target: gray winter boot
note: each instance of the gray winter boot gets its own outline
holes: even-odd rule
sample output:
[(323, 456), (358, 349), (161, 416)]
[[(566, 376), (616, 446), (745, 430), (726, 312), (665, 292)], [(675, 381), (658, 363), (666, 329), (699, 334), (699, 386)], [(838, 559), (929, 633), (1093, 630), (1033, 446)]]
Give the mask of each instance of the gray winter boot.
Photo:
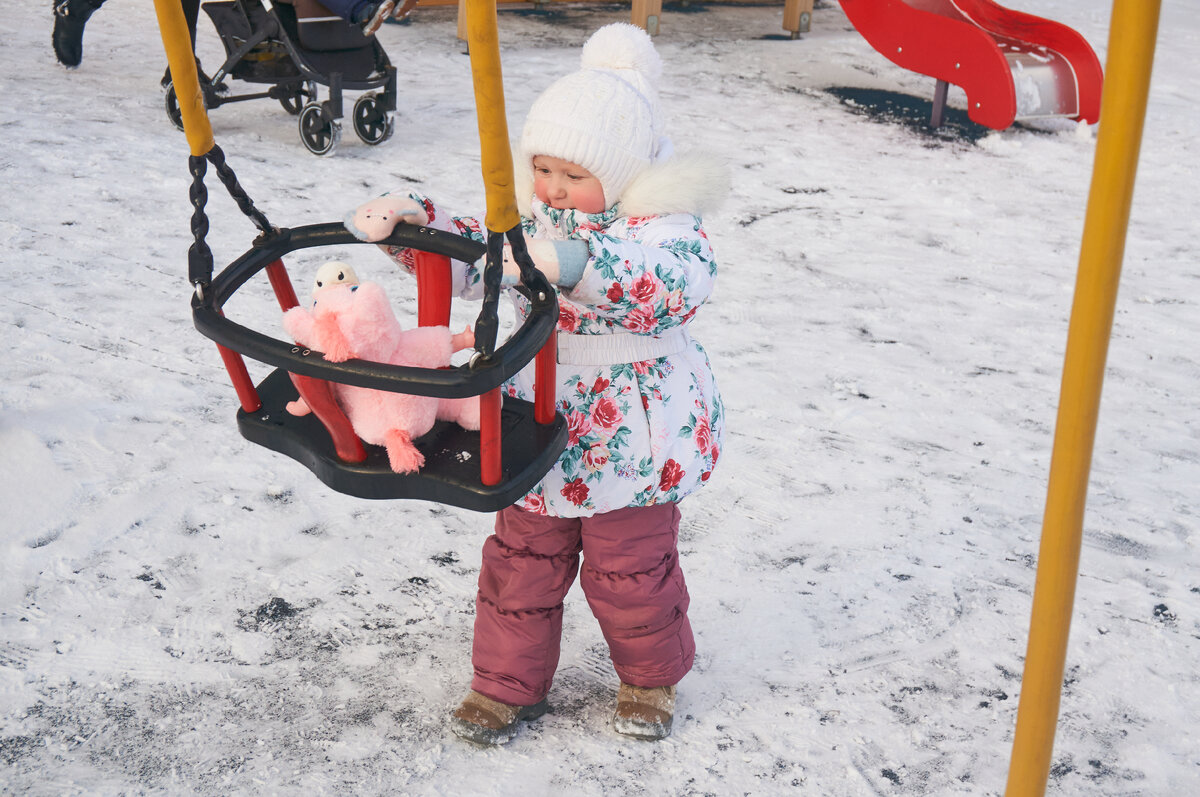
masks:
[(450, 719), (451, 730), (461, 738), (482, 745), (503, 745), (515, 736), (519, 721), (536, 719), (548, 711), (549, 705), (545, 699), (531, 706), (514, 706), (495, 701), (473, 690), (468, 694), (458, 709), (453, 712)]
[(645, 688), (630, 685), (622, 682), (619, 688), (617, 706), (613, 720), (614, 729), (621, 734), (648, 741), (660, 740), (670, 735), (672, 726), (676, 694), (675, 685), (661, 687)]

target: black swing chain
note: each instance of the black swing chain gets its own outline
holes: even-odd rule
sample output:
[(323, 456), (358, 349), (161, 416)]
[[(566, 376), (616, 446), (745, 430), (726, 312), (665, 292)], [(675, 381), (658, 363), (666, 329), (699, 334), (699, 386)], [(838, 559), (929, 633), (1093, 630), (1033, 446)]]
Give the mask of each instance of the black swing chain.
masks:
[(189, 159), (189, 171), (193, 177), (189, 192), (189, 200), (194, 209), (190, 225), (194, 240), (188, 252), (189, 280), (198, 293), (202, 293), (211, 283), (213, 268), (213, 255), (205, 239), (210, 226), (205, 210), (208, 194), (204, 181), (204, 177), (207, 170), (207, 160), (202, 156), (191, 155)]
[(214, 145), (206, 156), (213, 164), (221, 180), (241, 211), (259, 228), (260, 232), (269, 237), (274, 236), (278, 231), (269, 221), (263, 213), (257, 209), (250, 197), (241, 186), (231, 167), (226, 163), (224, 154), (218, 145)]
[(524, 231), (520, 223), (506, 233), (512, 252), (513, 259), (520, 271), (522, 285), (531, 286), (536, 284), (538, 272), (528, 252)]
[(475, 335), (476, 349), (484, 360), (494, 355), (499, 326), (498, 311), (499, 296), (503, 275), (503, 256), (506, 236), (511, 247), (513, 259), (520, 269), (522, 283), (527, 286), (535, 284), (537, 271), (528, 253), (522, 227), (520, 222), (506, 233), (488, 232), (486, 265), (483, 273), (484, 293), (482, 308), (476, 322)]
[(481, 309), (476, 321), (474, 333), (476, 350), (484, 360), (493, 357), (499, 328), (498, 311), (499, 298), (503, 269), (503, 256), (504, 234), (488, 230), (486, 262), (483, 274), (484, 292)]
[(194, 209), (191, 221), (191, 229), (194, 241), (189, 250), (189, 278), (199, 295), (210, 285), (213, 273), (213, 255), (205, 240), (209, 229), (209, 221), (205, 211), (208, 193), (204, 180), (208, 162), (212, 162), (220, 179), (240, 209), (258, 228), (261, 234), (255, 243), (260, 243), (274, 236), (279, 232), (256, 206), (240, 184), (233, 170), (226, 162), (224, 153), (215, 143), (208, 153), (202, 156), (189, 155), (189, 171), (193, 178), (188, 197)]

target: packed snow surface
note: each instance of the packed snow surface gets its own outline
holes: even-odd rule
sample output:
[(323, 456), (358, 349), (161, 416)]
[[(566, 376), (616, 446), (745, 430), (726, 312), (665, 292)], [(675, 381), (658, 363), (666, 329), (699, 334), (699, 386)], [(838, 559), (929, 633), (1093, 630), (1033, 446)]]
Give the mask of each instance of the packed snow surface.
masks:
[[(331, 492), (294, 461), (243, 441), (235, 427), (236, 398), (212, 343), (192, 329), (186, 254), (191, 239), (186, 142), (167, 120), (159, 81), (165, 63), (150, 2), (111, 1), (89, 22), (80, 69), (63, 70), (50, 52), (50, 2), (10, 3), (0, 21), (0, 239), (4, 276), (0, 320), (11, 344), (0, 389), (0, 791), (17, 794), (259, 794), (886, 795), (999, 794), (1004, 788), (1021, 685), (1060, 381), (1098, 128), (1057, 119), (995, 132), (965, 122), (963, 93), (952, 89), (947, 127), (933, 133), (924, 125), (934, 81), (897, 68), (866, 44), (834, 2), (818, 3), (810, 33), (793, 42), (780, 29), (782, 6), (668, 6), (662, 15), (663, 103), (677, 149), (716, 152), (731, 164), (734, 186), (722, 211), (705, 219), (722, 269), (715, 296), (694, 322), (724, 388), (730, 427), (723, 463), (706, 489), (686, 502), (680, 543), (700, 655), (681, 686), (674, 735), (657, 745), (623, 738), (609, 727), (617, 684), (601, 635), (578, 589), (567, 598), (563, 655), (548, 713), (502, 749), (480, 750), (449, 735), (444, 719), (469, 684), (473, 596), (489, 516), (424, 502), (366, 502)], [(1165, 3), (1094, 455), (1051, 788), (1058, 795), (1184, 795), (1200, 783), (1200, 255), (1196, 223), (1200, 18), (1190, 3)], [(461, 212), (480, 210), (483, 196), (469, 64), (450, 9), (419, 9), (409, 26), (386, 25), (378, 35), (401, 74), (395, 138), (368, 148), (349, 129), (332, 158), (310, 156), (280, 104), (266, 99), (213, 109), (214, 134), (251, 198), (280, 227), (332, 220), (384, 189), (418, 188)], [(598, 25), (627, 18), (627, 5), (505, 6), (499, 24), (511, 131), (542, 87), (577, 64), (580, 45)], [(347, 259), (363, 278), (383, 281), (404, 319), (414, 314), (414, 288), (373, 248), (353, 247), (288, 260), (301, 295), (323, 259)], [(210, 173), (210, 243), (220, 266), (247, 249), (256, 232)], [(1085, 0), (1041, 0), (1021, 8), (1077, 28), (1105, 59), (1110, 6)], [(281, 338), (278, 308), (261, 278), (230, 302), (229, 316)], [(212, 24), (202, 17), (198, 53), (210, 72), (223, 56)]]

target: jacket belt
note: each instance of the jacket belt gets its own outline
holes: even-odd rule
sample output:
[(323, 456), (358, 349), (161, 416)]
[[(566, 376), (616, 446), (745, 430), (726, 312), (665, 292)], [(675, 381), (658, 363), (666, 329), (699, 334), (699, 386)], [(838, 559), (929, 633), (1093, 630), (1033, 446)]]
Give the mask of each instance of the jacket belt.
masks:
[(679, 327), (657, 336), (620, 332), (608, 334), (582, 335), (559, 332), (557, 336), (558, 363), (573, 365), (609, 365), (654, 360), (684, 351), (692, 342), (686, 328)]

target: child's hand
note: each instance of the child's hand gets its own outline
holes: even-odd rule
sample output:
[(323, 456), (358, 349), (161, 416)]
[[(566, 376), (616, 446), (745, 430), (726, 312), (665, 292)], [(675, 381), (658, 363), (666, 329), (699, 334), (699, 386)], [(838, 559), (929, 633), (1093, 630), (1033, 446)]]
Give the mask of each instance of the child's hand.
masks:
[[(555, 283), (559, 276), (559, 263), (555, 247), (552, 241), (530, 238), (527, 234), (525, 239), (527, 251), (534, 266), (545, 275), (551, 283)], [(511, 245), (505, 244), (503, 254), (503, 276), (502, 285), (515, 285), (520, 283), (520, 270), (512, 254)]]
[(381, 240), (391, 235), (397, 223), (409, 223), (421, 226), (427, 225), (429, 221), (428, 216), (421, 204), (410, 198), (386, 195), (365, 203), (346, 215), (344, 222), (346, 229), (361, 240), (372, 242)]

